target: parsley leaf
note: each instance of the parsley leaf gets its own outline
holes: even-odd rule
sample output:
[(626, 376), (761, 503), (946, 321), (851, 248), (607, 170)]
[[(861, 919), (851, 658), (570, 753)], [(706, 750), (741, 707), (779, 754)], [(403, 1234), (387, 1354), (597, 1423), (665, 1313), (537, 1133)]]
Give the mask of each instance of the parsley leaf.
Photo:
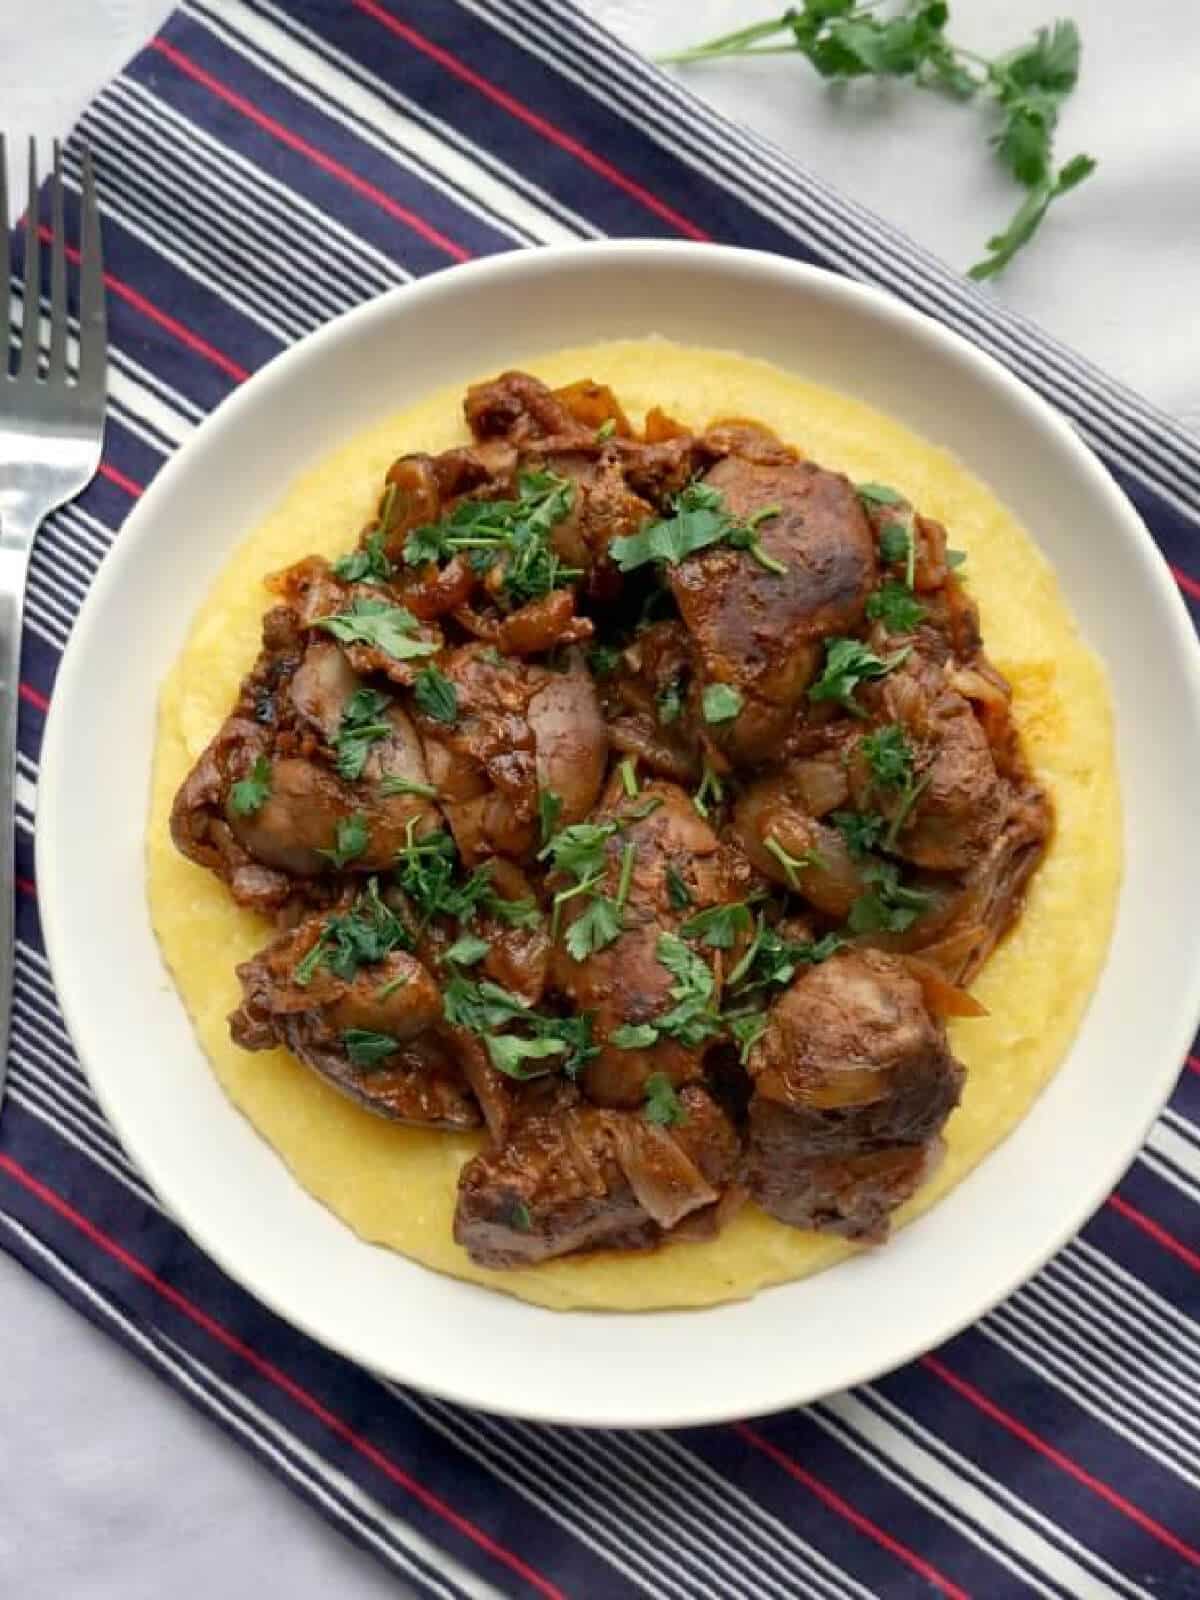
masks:
[(394, 732), (391, 724), (382, 717), (392, 704), (388, 696), (368, 688), (359, 688), (350, 697), (343, 711), (338, 734), (334, 742), (337, 772), (346, 780), (354, 781), (360, 778), (372, 744)]
[(720, 805), (724, 798), (724, 786), (719, 776), (707, 761), (705, 761), (700, 786), (692, 798), (693, 807), (701, 817), (707, 819), (710, 814), (710, 803)]
[(336, 576), (346, 582), (386, 583), (392, 578), (394, 570), (384, 548), (382, 531), (376, 530), (367, 536), (364, 546), (349, 553), (334, 563), (333, 570)]
[(672, 680), (656, 693), (655, 702), (659, 722), (665, 726), (677, 721), (683, 709), (683, 694), (680, 680), (677, 678)]
[(538, 793), (538, 810), (541, 844), (546, 847), (556, 830), (563, 806), (562, 797), (552, 789), (540, 789)]
[(343, 1046), (352, 1065), (367, 1070), (380, 1066), (390, 1056), (395, 1054), (400, 1048), (398, 1041), (390, 1035), (363, 1029), (346, 1029), (341, 1035)]
[(693, 553), (723, 541), (749, 552), (759, 564), (776, 573), (783, 573), (787, 568), (764, 551), (756, 532), (759, 522), (779, 514), (780, 506), (763, 507), (742, 524), (731, 514), (719, 489), (702, 482), (693, 481), (674, 498), (671, 515), (648, 522), (637, 534), (612, 540), (608, 552), (622, 573), (627, 573), (653, 561), (677, 565)]
[(417, 675), (413, 688), (414, 698), (418, 707), (430, 718), (447, 725), (453, 725), (458, 717), (458, 696), (455, 684), (437, 667), (431, 664)]
[(893, 506), (906, 504), (905, 497), (891, 486), (871, 482), (856, 484), (856, 491), (860, 498), (874, 505)]
[(620, 909), (614, 900), (606, 896), (595, 896), (567, 930), (565, 942), (569, 953), (576, 962), (584, 960), (587, 956), (604, 948), (615, 941), (624, 929)]
[(414, 950), (414, 940), (401, 920), (380, 897), (378, 879), (373, 877), (347, 913), (335, 913), (327, 918), (316, 941), (294, 969), (293, 982), (302, 987), (309, 983), (318, 966), (325, 966), (344, 982), (352, 981), (361, 966), (379, 963), (395, 950)]
[(902, 725), (893, 722), (862, 738), (859, 748), (867, 763), (872, 784), (893, 788), (901, 788), (912, 781), (914, 753)]
[(618, 649), (604, 645), (596, 645), (587, 652), (587, 663), (592, 674), (599, 679), (611, 677), (618, 671), (621, 663), (621, 653)]
[(743, 696), (735, 687), (722, 683), (713, 683), (704, 689), (702, 699), (703, 714), (706, 722), (710, 724), (717, 724), (732, 720), (737, 717), (743, 706)]
[(719, 1022), (710, 1005), (714, 989), (713, 974), (705, 962), (678, 937), (669, 933), (660, 933), (656, 943), (656, 958), (677, 980), (669, 992), (676, 1004), (665, 1013), (656, 1018), (654, 1024), (660, 1033), (672, 1036), (688, 1048), (695, 1048), (719, 1030)]
[[(567, 1075), (573, 1078), (599, 1049), (592, 1042), (592, 1018), (590, 1012), (562, 1018), (543, 1015), (532, 1010), (519, 997), (486, 979), (476, 984), (457, 974), (443, 990), (443, 1009), (447, 1022), (483, 1035), (493, 1064), (502, 1072), (521, 1079), (552, 1071), (551, 1065), (532, 1072), (524, 1068), (523, 1062), (562, 1057), (557, 1063)], [(516, 1022), (531, 1029), (532, 1038), (508, 1034), (494, 1035), (494, 1030)]]
[(464, 934), (446, 949), (443, 958), (445, 962), (465, 966), (475, 965), (489, 953), (491, 946), (489, 941), (473, 934)]
[(568, 1047), (562, 1040), (548, 1037), (525, 1038), (510, 1034), (486, 1038), (485, 1042), (491, 1062), (498, 1070), (515, 1079), (524, 1080), (544, 1075), (552, 1069), (547, 1065), (532, 1070), (525, 1064), (530, 1061), (544, 1062), (548, 1058), (565, 1054)]
[(520, 474), (517, 500), (461, 501), (445, 520), (414, 529), (405, 543), (404, 560), (410, 566), (448, 559), (461, 552), (470, 552), (478, 570), (486, 571), (499, 562), (502, 575), (500, 589), (511, 603), (517, 606), (542, 597), (582, 576), (581, 570), (564, 566), (553, 548), (550, 536), (554, 527), (568, 515), (574, 503), (575, 485), (570, 479), (545, 471)]
[(876, 848), (886, 826), (884, 817), (872, 812), (835, 811), (832, 815), (832, 821), (839, 830), (851, 855), (860, 858)]
[(405, 846), (396, 858), (395, 881), (411, 903), (423, 926), (436, 916), (459, 918), (470, 917), (480, 904), (490, 904), (491, 892), (488, 867), (481, 867), (462, 883), (456, 882), (457, 850), (450, 835), (442, 831), (427, 834), (418, 839), (415, 832), (417, 819), (412, 817), (407, 824)]
[(787, 940), (761, 916), (757, 924), (754, 939), (728, 977), (728, 986), (743, 995), (758, 989), (785, 985), (790, 982), (798, 966), (820, 964), (839, 950), (844, 942), (838, 935), (828, 934), (815, 941)]
[(902, 886), (899, 870), (892, 862), (873, 863), (864, 873), (864, 879), (871, 887), (853, 902), (847, 920), (850, 931), (857, 934), (905, 932), (929, 906), (931, 897), (927, 892)]
[(652, 1024), (627, 1024), (620, 1026), (609, 1035), (608, 1043), (622, 1049), (635, 1049), (648, 1048), (656, 1043), (659, 1036), (657, 1028)]
[(879, 547), (882, 560), (888, 564), (898, 564), (907, 560), (911, 547), (911, 537), (908, 529), (902, 522), (890, 521), (882, 526), (879, 536)]
[(866, 615), (870, 621), (881, 621), (889, 632), (900, 634), (911, 632), (926, 616), (927, 608), (917, 600), (907, 585), (889, 580), (868, 596), (866, 603)]
[(713, 906), (701, 911), (682, 925), (679, 931), (683, 937), (697, 940), (711, 947), (719, 949), (732, 949), (738, 935), (749, 931), (753, 924), (752, 916), (746, 901)]
[(365, 816), (357, 812), (349, 816), (339, 818), (336, 825), (335, 843), (332, 847), (318, 851), (330, 861), (336, 869), (340, 870), (350, 862), (365, 854), (369, 846), (369, 833)]
[(272, 771), (270, 763), (264, 755), (258, 755), (249, 775), (245, 778), (233, 784), (230, 793), (230, 805), (238, 815), (250, 815), (259, 811), (270, 795), (272, 784)]
[(911, 652), (908, 646), (887, 658), (880, 658), (858, 641), (850, 638), (827, 639), (824, 669), (820, 677), (809, 687), (809, 699), (816, 701), (833, 700), (858, 717), (867, 715), (852, 699), (855, 688), (864, 680), (882, 678), (901, 664)]
[(1093, 157), (1081, 154), (1069, 161), (1052, 177), (1048, 176), (1033, 189), (1014, 215), (1005, 231), (987, 240), (988, 255), (969, 269), (969, 275), (978, 282), (998, 273), (1034, 235), (1044, 218), (1052, 202), (1083, 182), (1095, 169), (1097, 164)]
[(594, 876), (603, 870), (606, 856), (606, 841), (617, 833), (619, 825), (614, 819), (599, 823), (579, 823), (568, 826), (552, 836), (539, 853), (538, 860), (551, 859), (555, 869), (565, 872), (581, 880)]
[(645, 1097), (644, 1116), (650, 1122), (660, 1126), (674, 1126), (687, 1121), (687, 1111), (666, 1074), (652, 1071), (647, 1077), (644, 1088)]
[(384, 796), (391, 796), (401, 794), (408, 794), (431, 798), (436, 797), (438, 791), (435, 786), (407, 778), (401, 775), (387, 774), (380, 780), (379, 791)]
[(509, 1218), (510, 1226), (516, 1231), (526, 1233), (532, 1231), (532, 1217), (528, 1206), (522, 1200), (513, 1200), (509, 1210)]
[(665, 876), (669, 903), (674, 910), (684, 910), (694, 903), (693, 896), (681, 874), (673, 864), (667, 864)]
[(730, 1031), (739, 1047), (739, 1059), (744, 1066), (751, 1051), (766, 1030), (768, 1019), (765, 1012), (751, 1012), (730, 1020)]
[(312, 625), (327, 631), (344, 644), (361, 643), (378, 650), (396, 660), (405, 660), (433, 654), (439, 648), (435, 641), (411, 637), (418, 626), (417, 619), (405, 608), (380, 599), (359, 596), (353, 599), (348, 611), (317, 619)]

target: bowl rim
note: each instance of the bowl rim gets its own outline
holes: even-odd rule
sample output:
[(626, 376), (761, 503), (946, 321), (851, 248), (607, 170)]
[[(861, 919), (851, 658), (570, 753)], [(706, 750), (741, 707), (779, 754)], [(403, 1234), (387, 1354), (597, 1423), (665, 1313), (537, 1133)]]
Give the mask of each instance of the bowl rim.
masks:
[[(231, 427), (352, 327), (386, 324), (401, 304), (407, 318), (446, 294), (501, 292), (506, 282), (530, 273), (550, 276), (586, 256), (595, 265), (651, 257), (687, 272), (740, 273), (790, 281), (943, 345), (970, 369), (972, 382), (1002, 389), (1033, 426), (1050, 434), (1081, 476), (1109, 502), (1138, 560), (1141, 578), (1166, 614), (1192, 720), (1200, 730), (1200, 643), (1167, 562), (1132, 504), (1086, 444), (1047, 401), (994, 357), (949, 327), (884, 290), (769, 252), (672, 240), (587, 241), (509, 252), (447, 267), (355, 306), (275, 355), (214, 408), (164, 464), (118, 529), (84, 597), (60, 664), (43, 733), (39, 792), (55, 793), (68, 758), (71, 706), (87, 667), (89, 641), (144, 537), (168, 503), (197, 443)], [(63, 983), (70, 893), (58, 870), (47, 808), (39, 805), (35, 836), (35, 868), (45, 950), (70, 1038), (105, 1117), (173, 1220), (220, 1269), (292, 1326), (373, 1373), (382, 1370), (377, 1359), (327, 1331), (255, 1281), (200, 1217), (184, 1219), (173, 1202), (171, 1175), (129, 1129), (120, 1105), (88, 1060), (86, 998)], [(842, 1387), (851, 1387), (894, 1370), (973, 1324), (1023, 1283), (1078, 1232), (1134, 1160), (1170, 1093), (1200, 1021), (1200, 962), (1188, 993), (1178, 996), (1169, 1050), (1163, 1043), (1152, 1107), (1108, 1161), (1097, 1168), (1021, 1267), (973, 1298), (954, 1316), (889, 1353), (885, 1364), (869, 1361), (844, 1376)], [(627, 1411), (590, 1411), (587, 1395), (569, 1416), (486, 1395), (471, 1381), (434, 1384), (395, 1372), (396, 1377), (446, 1400), (496, 1414), (583, 1427), (683, 1427), (766, 1414), (820, 1397), (799, 1385), (754, 1410), (722, 1403), (718, 1396), (698, 1396), (688, 1410), (657, 1413), (642, 1405)], [(678, 1316), (677, 1311), (604, 1314), (608, 1317)], [(544, 1308), (525, 1303), (524, 1310), (545, 1314)]]

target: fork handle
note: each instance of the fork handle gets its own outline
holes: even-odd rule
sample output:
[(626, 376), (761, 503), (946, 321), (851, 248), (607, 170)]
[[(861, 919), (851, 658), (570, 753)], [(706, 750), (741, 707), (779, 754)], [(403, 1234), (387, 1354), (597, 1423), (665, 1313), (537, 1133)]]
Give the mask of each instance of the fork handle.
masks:
[(15, 944), (15, 797), (16, 751), (20, 672), (21, 624), (28, 554), (9, 517), (0, 528), (0, 825), (5, 831), (0, 843), (0, 1092), (2, 1096), (8, 1056), (12, 1009)]

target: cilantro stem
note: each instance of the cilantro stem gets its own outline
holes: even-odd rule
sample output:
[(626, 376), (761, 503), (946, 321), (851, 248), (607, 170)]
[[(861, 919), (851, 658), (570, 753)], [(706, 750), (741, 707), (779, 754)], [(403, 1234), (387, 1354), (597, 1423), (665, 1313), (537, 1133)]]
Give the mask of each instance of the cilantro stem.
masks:
[(636, 847), (632, 841), (625, 843), (623, 849), (616, 901), (619, 908), (623, 908), (626, 903), (631, 886), (632, 874), (636, 856)]

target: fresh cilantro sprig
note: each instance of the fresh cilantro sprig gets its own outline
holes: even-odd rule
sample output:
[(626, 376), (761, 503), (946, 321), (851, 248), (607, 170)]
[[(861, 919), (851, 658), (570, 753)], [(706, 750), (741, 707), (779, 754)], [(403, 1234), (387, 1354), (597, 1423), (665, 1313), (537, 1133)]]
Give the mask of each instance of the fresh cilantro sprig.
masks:
[(338, 733), (334, 741), (337, 771), (345, 780), (354, 781), (360, 778), (372, 745), (394, 732), (385, 715), (391, 704), (389, 697), (381, 692), (367, 688), (359, 688), (349, 698), (343, 711)]
[(258, 755), (247, 777), (233, 784), (230, 793), (230, 805), (238, 815), (252, 815), (259, 811), (270, 796), (272, 784), (272, 771), (270, 761), (263, 755)]
[(609, 547), (610, 556), (621, 572), (627, 573), (649, 563), (661, 562), (673, 567), (695, 552), (722, 542), (747, 551), (758, 564), (779, 576), (787, 571), (786, 567), (763, 548), (757, 529), (762, 522), (780, 514), (779, 505), (760, 508), (742, 523), (730, 512), (719, 488), (694, 480), (675, 497), (670, 516), (652, 520), (636, 534), (613, 540)]
[(839, 637), (827, 640), (823, 671), (807, 692), (812, 701), (834, 701), (856, 716), (865, 717), (866, 713), (853, 698), (854, 691), (862, 681), (880, 679), (902, 664), (910, 653), (910, 647), (906, 647), (886, 658), (881, 658), (860, 642), (850, 638)]
[(316, 619), (313, 625), (330, 633), (343, 644), (360, 643), (380, 650), (384, 654), (401, 661), (433, 654), (439, 648), (435, 641), (413, 637), (418, 625), (416, 617), (404, 607), (379, 599), (360, 595), (353, 599), (348, 611)]
[(1053, 141), (1061, 105), (1077, 84), (1082, 46), (1076, 24), (1066, 19), (1038, 29), (1032, 41), (989, 60), (956, 44), (945, 35), (950, 11), (944, 0), (908, 0), (896, 14), (881, 14), (878, 0), (804, 0), (781, 14), (662, 59), (680, 64), (742, 55), (753, 56), (796, 53), (804, 56), (822, 78), (837, 81), (864, 77), (905, 78), (919, 88), (939, 91), (961, 100), (984, 99), (998, 112), (998, 125), (990, 140), (998, 158), (1029, 195), (1005, 230), (987, 241), (988, 255), (969, 269), (972, 277), (982, 280), (1002, 270), (1035, 234), (1053, 201), (1081, 183), (1096, 169), (1093, 157), (1078, 155), (1054, 171)]
[(333, 914), (326, 918), (317, 939), (293, 970), (293, 982), (301, 987), (307, 986), (318, 968), (323, 966), (345, 982), (351, 981), (362, 966), (380, 962), (395, 950), (412, 951), (415, 947), (413, 937), (402, 921), (381, 898), (378, 879), (373, 876), (347, 912)]
[[(458, 974), (444, 987), (443, 1010), (448, 1023), (482, 1035), (493, 1066), (508, 1076), (521, 1080), (544, 1075), (558, 1068), (572, 1079), (599, 1050), (592, 1042), (592, 1014), (584, 1012), (568, 1017), (556, 1017), (536, 1012), (518, 996), (487, 979), (476, 983)], [(527, 1031), (519, 1032), (497, 1032), (515, 1026)]]

